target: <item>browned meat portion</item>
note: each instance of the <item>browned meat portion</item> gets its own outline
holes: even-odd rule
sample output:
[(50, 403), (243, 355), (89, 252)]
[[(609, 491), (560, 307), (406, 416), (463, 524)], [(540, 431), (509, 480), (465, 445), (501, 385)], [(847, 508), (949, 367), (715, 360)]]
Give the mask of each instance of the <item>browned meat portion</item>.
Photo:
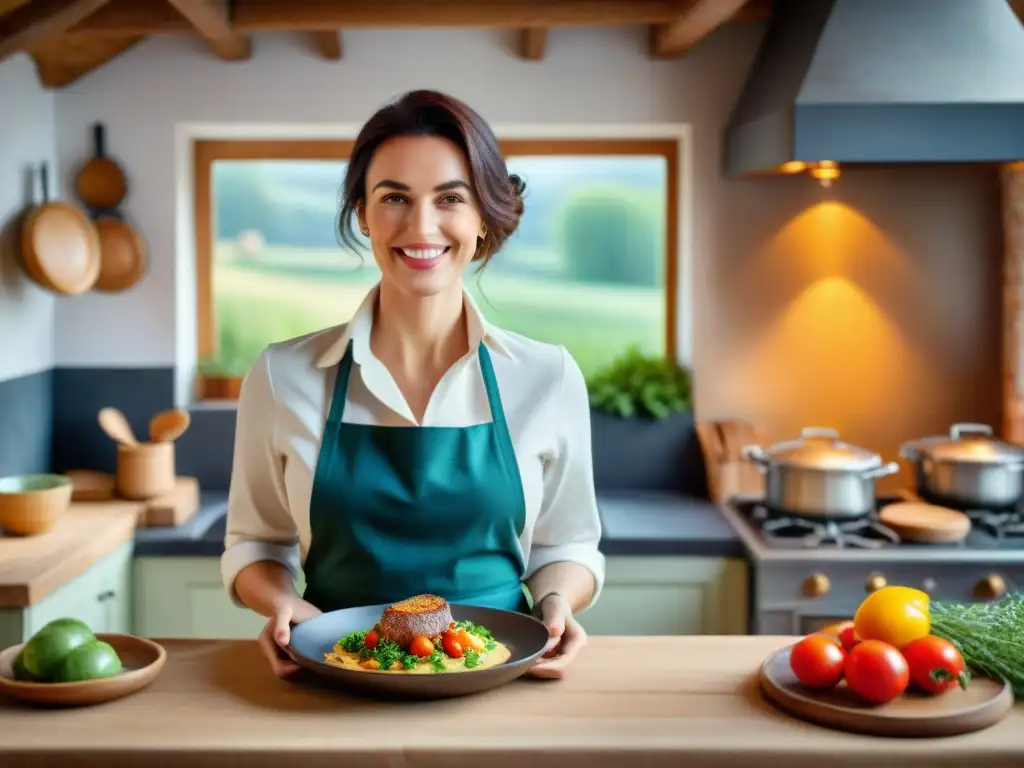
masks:
[(408, 647), (414, 637), (420, 635), (431, 637), (439, 635), (449, 627), (453, 619), (449, 605), (443, 598), (428, 593), (412, 597), (394, 604), (385, 610), (379, 622), (378, 627), (381, 636), (397, 643), (404, 648)]

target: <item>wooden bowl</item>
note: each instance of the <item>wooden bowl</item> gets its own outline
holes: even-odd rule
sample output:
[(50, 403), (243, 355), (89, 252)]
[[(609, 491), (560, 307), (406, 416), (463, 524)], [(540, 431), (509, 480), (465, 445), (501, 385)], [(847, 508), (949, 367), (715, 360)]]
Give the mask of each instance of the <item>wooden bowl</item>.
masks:
[(10, 532), (19, 535), (37, 535), (45, 533), (52, 529), (69, 507), (73, 490), (71, 477), (57, 474), (31, 474), (0, 478), (0, 526)]
[(0, 651), (0, 693), (32, 704), (61, 707), (88, 706), (115, 700), (132, 694), (146, 687), (159, 675), (166, 661), (166, 651), (162, 646), (150, 640), (130, 635), (97, 633), (95, 637), (110, 644), (121, 659), (125, 671), (112, 677), (96, 680), (67, 683), (45, 683), (15, 681), (12, 666), (24, 643)]

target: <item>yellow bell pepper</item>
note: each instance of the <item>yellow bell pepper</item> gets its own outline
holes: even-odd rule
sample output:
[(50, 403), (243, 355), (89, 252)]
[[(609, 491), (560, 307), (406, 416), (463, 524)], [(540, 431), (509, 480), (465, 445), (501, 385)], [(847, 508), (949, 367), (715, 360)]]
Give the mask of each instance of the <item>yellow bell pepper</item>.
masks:
[(930, 634), (930, 599), (927, 593), (917, 589), (901, 586), (888, 586), (875, 591), (862, 602), (854, 617), (854, 626), (857, 637), (862, 640), (880, 640), (901, 649), (918, 639)]

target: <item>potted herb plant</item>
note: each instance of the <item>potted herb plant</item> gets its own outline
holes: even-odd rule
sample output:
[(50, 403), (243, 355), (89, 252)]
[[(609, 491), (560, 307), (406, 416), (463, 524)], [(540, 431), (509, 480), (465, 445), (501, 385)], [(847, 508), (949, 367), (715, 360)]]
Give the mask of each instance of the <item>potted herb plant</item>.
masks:
[(630, 347), (587, 380), (591, 412), (592, 436), (595, 482), (598, 490), (667, 491), (691, 493), (700, 496), (707, 493), (699, 445), (695, 434), (692, 404), (692, 375), (690, 369), (665, 356), (646, 354), (636, 347)]

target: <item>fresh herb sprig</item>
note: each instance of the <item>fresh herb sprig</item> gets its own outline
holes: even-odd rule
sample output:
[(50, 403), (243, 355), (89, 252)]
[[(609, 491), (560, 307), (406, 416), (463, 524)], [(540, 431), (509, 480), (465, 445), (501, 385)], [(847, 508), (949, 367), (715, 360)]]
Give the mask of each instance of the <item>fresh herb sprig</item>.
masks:
[(935, 601), (930, 604), (932, 634), (946, 639), (959, 649), (967, 665), (985, 677), (1008, 680), (1016, 697), (1024, 697), (1024, 596), (1014, 591), (995, 603), (955, 603)]

